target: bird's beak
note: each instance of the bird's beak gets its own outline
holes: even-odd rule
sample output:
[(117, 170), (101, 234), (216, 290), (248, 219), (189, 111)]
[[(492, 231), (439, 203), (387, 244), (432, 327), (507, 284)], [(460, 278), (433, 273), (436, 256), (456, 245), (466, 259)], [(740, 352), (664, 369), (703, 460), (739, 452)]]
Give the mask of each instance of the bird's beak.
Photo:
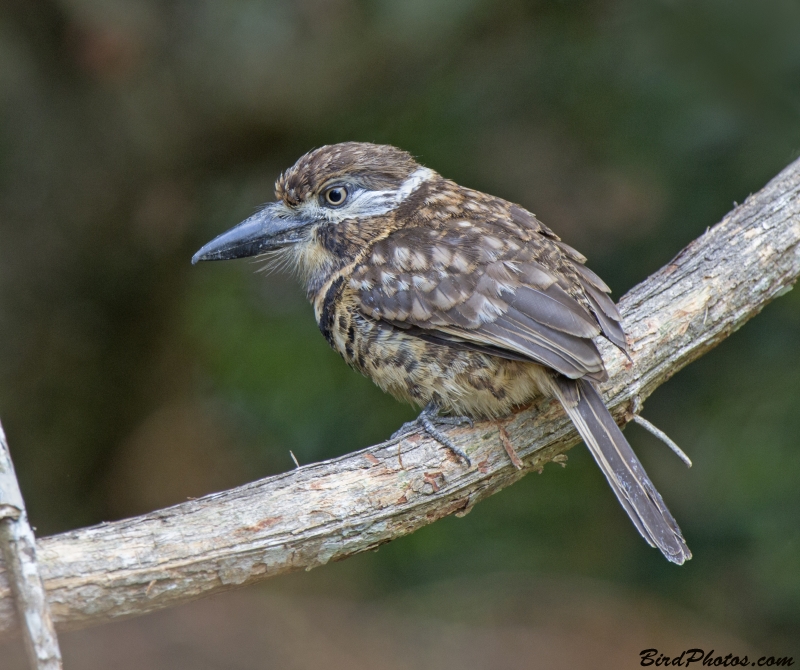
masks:
[(290, 210), (281, 202), (266, 205), (262, 210), (203, 246), (192, 258), (192, 264), (202, 261), (234, 259), (253, 256), (297, 242), (303, 238), (309, 222)]

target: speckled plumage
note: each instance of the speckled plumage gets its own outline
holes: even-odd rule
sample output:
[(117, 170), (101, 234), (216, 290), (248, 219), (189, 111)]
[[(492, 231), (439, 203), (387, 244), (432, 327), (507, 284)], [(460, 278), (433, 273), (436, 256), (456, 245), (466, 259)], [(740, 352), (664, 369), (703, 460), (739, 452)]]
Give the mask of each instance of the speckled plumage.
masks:
[[(195, 256), (194, 261), (257, 255), (266, 251), (278, 255), (273, 260), (295, 268), (303, 278), (322, 334), (347, 363), (400, 400), (480, 419), (502, 416), (542, 395), (557, 397), (580, 433), (622, 505), (643, 537), (678, 565), (692, 557), (678, 527), (592, 384), (608, 377), (594, 338), (604, 336), (625, 352), (626, 343), (619, 313), (604, 282), (584, 265), (585, 259), (524, 208), (493, 196), (465, 188), (418, 164), (409, 154), (393, 147), (347, 142), (314, 150), (302, 157), (277, 180), (276, 202), (205, 246)], [(452, 450), (458, 451), (424, 416), (424, 428)]]
[[(603, 332), (619, 346), (626, 346), (617, 310), (607, 295), (608, 287), (583, 265), (584, 257), (564, 243), (531, 213), (504, 200), (463, 187), (434, 173), (396, 209), (372, 220), (350, 219), (320, 224), (303, 243), (287, 251), (296, 258), (307, 281), (318, 324), (330, 344), (351, 365), (399, 399), (424, 406), (432, 401), (446, 411), (477, 417), (497, 417), (527, 403), (549, 386), (549, 375), (534, 360), (573, 378), (605, 379), (605, 368), (592, 338)], [(374, 156), (368, 167), (360, 167), (360, 145), (336, 145), (333, 161), (328, 146), (307, 155), (279, 179), (275, 193), (292, 207), (287, 195), (291, 190), (302, 198), (349, 173), (362, 174), (370, 170), (390, 174)], [(403, 168), (393, 174), (397, 186), (417, 167), (404, 152), (395, 151), (376, 158), (399, 161)], [(334, 163), (338, 169), (332, 177), (321, 177)]]

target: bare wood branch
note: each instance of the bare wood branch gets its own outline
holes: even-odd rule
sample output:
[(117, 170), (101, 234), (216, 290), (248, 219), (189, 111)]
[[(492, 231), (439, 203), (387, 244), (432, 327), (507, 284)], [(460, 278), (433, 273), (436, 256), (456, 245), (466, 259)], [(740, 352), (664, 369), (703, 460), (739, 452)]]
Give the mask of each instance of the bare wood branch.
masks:
[(62, 668), (60, 651), (56, 634), (48, 607), (45, 591), (38, 568), (34, 533), (28, 521), (23, 498), (16, 477), (2, 425), (0, 423), (0, 553), (7, 568), (5, 575), (9, 579), (19, 619), (23, 624), (22, 631), (30, 667), (35, 670), (58, 670)]
[[(477, 423), (473, 428), (455, 428), (448, 434), (470, 457), (474, 466), (468, 468), (421, 434), (410, 435), (332, 460), (311, 465), (147, 515), (69, 532), (38, 541), (41, 568), (58, 628), (71, 629), (156, 610), (214, 592), (299, 569), (308, 569), (374, 548), (450, 514), (465, 515), (475, 503), (556, 459), (579, 439), (555, 402), (541, 402), (501, 422), (525, 467), (518, 471), (509, 460), (496, 422)], [(624, 423), (640, 410), (642, 401), (673, 374), (723, 340), (794, 283), (800, 272), (800, 161), (795, 162), (681, 252), (674, 260), (626, 294), (620, 304), (631, 347), (633, 364), (608, 345), (602, 349), (611, 377), (602, 390), (617, 419)], [(14, 626), (6, 577), (0, 572), (0, 634)]]

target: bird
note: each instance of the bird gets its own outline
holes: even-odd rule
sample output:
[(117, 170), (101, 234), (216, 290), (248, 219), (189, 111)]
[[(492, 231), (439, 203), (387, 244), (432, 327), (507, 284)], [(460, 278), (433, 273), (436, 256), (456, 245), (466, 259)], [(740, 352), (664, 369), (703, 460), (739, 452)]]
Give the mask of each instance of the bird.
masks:
[(348, 141), (314, 148), (281, 174), (275, 183), (275, 201), (202, 247), (191, 262), (262, 256), (273, 264), (293, 269), (302, 279), (321, 333), (346, 362), (396, 398), (423, 408), (418, 420), (424, 430), (470, 465), (470, 461), (438, 427), (444, 423), (501, 418), (543, 396), (559, 400), (620, 502), (642, 537), (674, 564), (682, 564), (692, 556), (679, 527), (604, 403), (596, 385), (609, 377), (595, 340), (603, 336), (627, 355), (627, 342), (619, 312), (604, 281), (585, 265), (586, 259), (521, 205), (460, 185), (417, 162), (411, 154), (393, 146)]

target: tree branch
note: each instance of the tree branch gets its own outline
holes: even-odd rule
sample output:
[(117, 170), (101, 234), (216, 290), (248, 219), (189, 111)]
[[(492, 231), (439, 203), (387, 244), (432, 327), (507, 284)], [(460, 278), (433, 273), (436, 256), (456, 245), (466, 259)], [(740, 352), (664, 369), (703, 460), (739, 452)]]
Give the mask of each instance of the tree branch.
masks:
[(9, 577), (19, 619), (23, 624), (22, 631), (30, 668), (34, 670), (62, 670), (60, 649), (50, 614), (45, 591), (38, 567), (34, 533), (28, 521), (24, 501), (16, 477), (2, 425), (0, 425), (0, 553), (7, 568), (5, 575)]
[[(416, 434), (229, 490), (135, 518), (74, 531), (38, 540), (38, 555), (54, 619), (60, 629), (71, 629), (149, 612), (218, 591), (295, 570), (311, 568), (369, 550), (450, 514), (464, 515), (479, 501), (558, 457), (579, 440), (557, 403), (544, 401), (501, 421), (450, 430), (449, 435), (470, 456), (473, 466), (468, 469), (426, 436)], [(602, 390), (618, 421), (627, 423), (652, 391), (683, 367), (705, 353), (759, 312), (772, 299), (790, 289), (800, 273), (800, 159), (681, 252), (674, 260), (630, 291), (619, 303), (631, 347), (632, 364), (608, 344), (602, 351), (611, 377)], [(15, 624), (7, 577), (0, 571), (0, 633), (11, 631)], [(525, 466), (515, 470), (504, 449), (499, 428), (502, 424)]]

